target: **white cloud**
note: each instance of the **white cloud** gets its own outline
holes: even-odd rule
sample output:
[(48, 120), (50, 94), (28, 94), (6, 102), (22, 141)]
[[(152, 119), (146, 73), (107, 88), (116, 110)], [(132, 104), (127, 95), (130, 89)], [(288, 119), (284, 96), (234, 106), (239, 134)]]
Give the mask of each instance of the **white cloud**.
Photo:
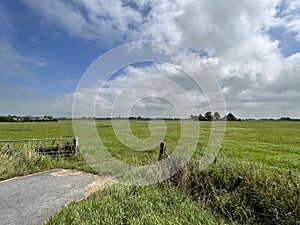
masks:
[(47, 22), (63, 29), (72, 36), (78, 37), (90, 40), (99, 40), (111, 44), (121, 39), (125, 38), (126, 33), (130, 30), (129, 26), (139, 22), (141, 19), (139, 13), (130, 7), (123, 6), (121, 1), (102, 1), (88, 0), (90, 1), (82, 0), (67, 1), (55, 0), (51, 1), (35, 0), (25, 0), (25, 4), (29, 7), (42, 15)]
[(294, 32), (295, 34), (295, 38), (299, 43), (300, 41), (300, 18), (296, 19), (293, 19), (295, 20), (288, 22), (290, 23), (287, 23), (286, 27), (289, 32)]
[(212, 0), (210, 1), (189, 1), (183, 5), (184, 12), (181, 16), (177, 18), (177, 24), (183, 32), (183, 42), (197, 49), (201, 48), (210, 50), (217, 55), (220, 55), (228, 51), (248, 45), (250, 39), (255, 36), (262, 36), (261, 31), (263, 26), (267, 26), (272, 22), (274, 13), (274, 8), (276, 5), (276, 1), (271, 0), (263, 1), (232, 0), (224, 1)]
[(287, 1), (281, 0), (280, 3), (278, 11), (277, 20), (275, 24), (275, 26), (280, 27), (286, 32), (291, 33), (293, 34), (296, 41), (300, 42), (300, 1), (298, 0), (291, 0)]
[(295, 91), (300, 93), (300, 88), (299, 90), (300, 84), (300, 53), (297, 53), (283, 60), (283, 69), (280, 77), (274, 82), (270, 85), (269, 90), (270, 92), (283, 93), (289, 91)]
[(26, 0), (25, 3), (33, 9), (43, 14), (43, 17), (47, 20), (52, 23), (57, 23), (57, 25), (66, 28), (68, 32), (72, 35), (80, 35), (84, 28), (86, 21), (84, 17), (79, 11), (72, 7), (72, 4), (61, 1), (36, 1)]
[[(197, 114), (197, 110), (193, 108), (192, 102), (197, 106), (203, 105), (208, 107), (205, 96), (202, 94), (201, 90), (189, 76), (176, 68), (172, 65), (166, 64), (154, 63), (147, 66), (139, 67), (131, 66), (124, 68), (120, 76), (108, 81), (103, 87), (92, 87), (80, 89), (76, 93), (77, 116), (82, 116), (88, 111), (92, 112), (97, 99), (96, 110), (96, 116), (100, 117), (119, 116), (117, 115), (128, 116), (140, 116), (162, 117), (160, 116), (188, 117), (192, 112)], [(177, 114), (180, 110), (181, 115)]]
[[(49, 1), (37, 0), (24, 0), (26, 5), (41, 15), (45, 21), (62, 29), (71, 35), (79, 38), (107, 43), (111, 46), (120, 43), (144, 39), (165, 40), (177, 43), (190, 48), (197, 53), (202, 52), (203, 60), (211, 69), (218, 79), (226, 97), (228, 108), (241, 114), (241, 116), (262, 115), (268, 107), (268, 102), (272, 102), (272, 112), (268, 111), (269, 115), (278, 116), (281, 109), (294, 108), (296, 117), (300, 107), (294, 104), (299, 98), (299, 53), (284, 59), (279, 46), (280, 42), (272, 37), (268, 32), (271, 28), (280, 27), (286, 32), (293, 33), (296, 40), (300, 41), (300, 0), (289, 1), (269, 0), (229, 0), (225, 1), (213, 0), (162, 1), (154, 0), (134, 2), (117, 0), (113, 1), (99, 0), (72, 0), (68, 1), (56, 0)], [(165, 65), (140, 68), (128, 67), (122, 75), (109, 83), (110, 87), (103, 91), (103, 106), (108, 105), (121, 90), (131, 82), (145, 77), (161, 75), (165, 78), (175, 81), (197, 99), (201, 99), (194, 91), (193, 85), (183, 76)], [(155, 93), (163, 93), (145, 81), (139, 90), (137, 87), (134, 91), (141, 93), (148, 89)], [(87, 97), (89, 91), (95, 92), (96, 90), (80, 90), (77, 94), (82, 95), (82, 102)], [(148, 99), (156, 108), (158, 103)], [(138, 107), (146, 106), (147, 99)], [(199, 105), (204, 102), (200, 100)]]

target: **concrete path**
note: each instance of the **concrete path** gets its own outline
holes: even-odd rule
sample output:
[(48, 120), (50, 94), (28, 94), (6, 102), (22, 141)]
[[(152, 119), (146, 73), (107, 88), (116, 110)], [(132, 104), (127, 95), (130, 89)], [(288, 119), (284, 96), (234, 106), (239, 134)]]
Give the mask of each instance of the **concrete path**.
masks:
[(70, 175), (73, 176), (65, 175), (53, 176), (54, 171), (59, 173), (62, 170), (52, 170), (49, 171), (27, 176), (12, 179), (0, 182), (0, 225), (26, 225), (41, 224), (60, 209), (64, 205), (70, 203), (71, 201), (80, 199), (84, 197), (84, 189), (96, 180), (93, 176)]

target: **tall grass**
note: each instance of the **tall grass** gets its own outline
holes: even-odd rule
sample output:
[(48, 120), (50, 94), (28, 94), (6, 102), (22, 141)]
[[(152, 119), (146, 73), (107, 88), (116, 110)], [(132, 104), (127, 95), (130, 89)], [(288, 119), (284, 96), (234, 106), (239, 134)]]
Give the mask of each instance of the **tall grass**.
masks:
[(203, 202), (206, 206), (210, 207), (228, 219), (243, 224), (300, 224), (300, 178), (299, 173), (282, 171), (277, 168), (267, 168), (255, 162), (228, 159), (222, 158), (208, 169), (204, 171), (199, 171), (198, 167), (198, 163), (193, 162), (183, 168), (176, 176), (171, 179), (175, 185), (180, 187), (190, 195), (193, 200)]
[(79, 202), (72, 202), (69, 206), (65, 207), (57, 214), (51, 217), (47, 224), (50, 225), (61, 225), (65, 224), (76, 225), (85, 225), (129, 224), (144, 225), (163, 224), (185, 224), (189, 225), (199, 224), (204, 225), (225, 224), (221, 217), (216, 216), (209, 209), (205, 209), (201, 203), (193, 203), (189, 197), (183, 192), (169, 185), (161, 186), (138, 187), (128, 186), (122, 186), (116, 185), (100, 191)]
[(51, 169), (58, 168), (79, 169), (92, 172), (92, 170), (86, 163), (84, 159), (81, 155), (76, 155), (72, 156), (67, 159), (62, 157), (51, 157), (43, 155), (38, 154), (31, 146), (25, 145), (24, 147), (15, 151), (8, 152), (0, 151), (0, 180), (4, 180), (10, 178), (18, 176), (30, 174)]

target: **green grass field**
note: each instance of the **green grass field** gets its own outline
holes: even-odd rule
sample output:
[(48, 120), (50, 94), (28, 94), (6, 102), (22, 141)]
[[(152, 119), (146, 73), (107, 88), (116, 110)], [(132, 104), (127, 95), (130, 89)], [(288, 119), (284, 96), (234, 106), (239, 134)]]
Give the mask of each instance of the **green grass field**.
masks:
[[(250, 122), (228, 122), (224, 141), (215, 163), (206, 170), (199, 173), (198, 169), (200, 154), (205, 148), (210, 132), (210, 122), (201, 122), (199, 141), (193, 158), (190, 163), (175, 176), (159, 185), (148, 187), (112, 187), (98, 192), (84, 201), (74, 203), (66, 207), (57, 215), (50, 220), (49, 224), (68, 224), (66, 221), (73, 221), (69, 224), (84, 224), (81, 218), (95, 218), (94, 223), (113, 224), (123, 221), (123, 224), (147, 224), (145, 217), (149, 214), (149, 224), (196, 224), (199, 219), (198, 215), (206, 215), (207, 220), (202, 220), (198, 224), (212, 224), (236, 222), (242, 224), (300, 224), (300, 122), (256, 121)], [(82, 157), (78, 156), (71, 160), (42, 158), (37, 156), (31, 159), (21, 156), (17, 160), (0, 156), (0, 163), (1, 180), (14, 176), (25, 174), (56, 167), (77, 168), (92, 171), (84, 162)], [(63, 137), (74, 137), (71, 121), (61, 121), (57, 123), (0, 123), (0, 139), (17, 139)], [(102, 141), (111, 154), (125, 162), (137, 165), (148, 165), (156, 162), (159, 146), (150, 152), (139, 152), (131, 150), (118, 141), (113, 131), (110, 121), (97, 121), (96, 126)], [(168, 153), (172, 151), (177, 144), (180, 136), (180, 121), (166, 121), (168, 132), (164, 140), (167, 144)], [(130, 126), (134, 135), (142, 139), (147, 138), (150, 134), (148, 121), (131, 121)], [(154, 208), (158, 201), (162, 202), (161, 208), (166, 208), (166, 214)], [(238, 176), (244, 177), (241, 183), (236, 189), (233, 188)], [(134, 191), (140, 197), (129, 200), (127, 196)], [(128, 212), (132, 203), (137, 209), (133, 214)], [(164, 191), (173, 197), (168, 199), (163, 195)], [(136, 206), (140, 204), (145, 210), (139, 211)], [(110, 201), (112, 202), (108, 208), (103, 207)], [(184, 214), (177, 214), (182, 207)], [(146, 201), (147, 198), (147, 205), (143, 205), (140, 201)], [(16, 172), (11, 170), (18, 170), (21, 164), (22, 169)], [(92, 220), (87, 220), (89, 224), (93, 224)], [(138, 218), (142, 219), (130, 220), (129, 218)], [(164, 217), (168, 218), (163, 220), (157, 217)], [(183, 193), (185, 200), (177, 200), (182, 198)], [(170, 201), (174, 202), (174, 206), (170, 205)], [(182, 201), (182, 205), (178, 205), (178, 201)], [(184, 121), (185, 124), (193, 121)], [(202, 208), (207, 206), (209, 210)], [(191, 196), (187, 200), (186, 196)]]
[[(277, 167), (281, 169), (299, 169), (300, 139), (300, 122), (227, 122), (227, 126), (226, 135), (221, 149), (228, 151), (233, 156), (245, 160), (253, 160), (265, 165)], [(71, 121), (62, 122), (55, 123), (0, 123), (0, 139), (21, 139), (40, 138), (63, 137), (74, 137)], [(100, 136), (105, 146), (109, 150), (116, 156), (130, 162), (130, 158), (139, 158), (141, 155), (140, 161), (145, 154), (133, 151), (120, 143), (114, 133), (110, 121), (99, 121), (96, 125)], [(168, 131), (165, 141), (170, 152), (177, 144), (180, 134), (180, 121), (167, 121)], [(142, 139), (148, 137), (150, 133), (148, 126), (149, 121), (131, 121), (131, 127), (132, 131), (137, 137)], [(199, 149), (203, 150), (208, 139), (210, 130), (210, 122), (201, 122), (200, 125), (201, 128), (199, 140)], [(158, 145), (156, 151), (152, 151), (153, 155), (153, 160), (157, 159)], [(142, 162), (138, 161), (138, 163), (150, 163), (148, 162)]]
[[(227, 129), (222, 148), (232, 156), (244, 160), (252, 160), (267, 166), (272, 166), (287, 170), (291, 169), (299, 170), (300, 138), (300, 122), (260, 122), (227, 122)], [(0, 123), (0, 139), (21, 139), (40, 138), (63, 137), (74, 137), (71, 121), (63, 121), (56, 123)], [(151, 163), (157, 159), (157, 154), (159, 146), (154, 151), (143, 153), (134, 151), (120, 143), (114, 133), (110, 121), (99, 121), (96, 125), (100, 136), (105, 146), (112, 154), (121, 159), (133, 163), (134, 160), (137, 164)], [(165, 141), (167, 143), (168, 151), (172, 152), (173, 148), (177, 145), (180, 134), (180, 121), (167, 121), (168, 131)], [(149, 136), (148, 121), (132, 121), (131, 126), (132, 132), (139, 138), (143, 139)], [(208, 139), (210, 131), (210, 122), (200, 122), (201, 129), (198, 143), (199, 150), (203, 151)], [(146, 162), (142, 161), (146, 158)]]

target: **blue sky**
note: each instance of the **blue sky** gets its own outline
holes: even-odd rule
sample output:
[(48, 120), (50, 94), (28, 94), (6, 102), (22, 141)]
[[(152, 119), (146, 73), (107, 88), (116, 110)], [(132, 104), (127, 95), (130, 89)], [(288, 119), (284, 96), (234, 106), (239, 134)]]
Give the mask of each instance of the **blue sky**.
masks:
[[(258, 0), (250, 1), (242, 0), (229, 0), (220, 2), (215, 0), (160, 1), (156, 0), (124, 1), (88, 0), (2, 0), (0, 6), (0, 115), (40, 115), (51, 114), (55, 116), (72, 116), (72, 103), (75, 92), (84, 95), (100, 87), (101, 81), (89, 90), (76, 90), (79, 81), (86, 70), (97, 58), (114, 47), (134, 41), (149, 40), (169, 41), (188, 48), (201, 56), (203, 61), (211, 70), (219, 82), (226, 101), (227, 110), (240, 117), (263, 118), (287, 116), (300, 118), (300, 1)], [(113, 85), (107, 87), (103, 96), (105, 102), (112, 102), (125, 86), (136, 79), (154, 74), (182, 81), (183, 75), (159, 63), (146, 64), (125, 68), (113, 77)], [(164, 101), (156, 101), (144, 99), (140, 103), (140, 108), (134, 108), (131, 114), (127, 112), (119, 112), (123, 115), (162, 116), (176, 116), (173, 109), (166, 110)], [(209, 108), (201, 97), (202, 93), (197, 98), (198, 112), (205, 113)], [(110, 116), (110, 108), (100, 107), (98, 116)], [(195, 91), (187, 87), (186, 91), (196, 98)], [(147, 87), (147, 83), (141, 83), (142, 91)], [(162, 91), (153, 89), (154, 95)]]

